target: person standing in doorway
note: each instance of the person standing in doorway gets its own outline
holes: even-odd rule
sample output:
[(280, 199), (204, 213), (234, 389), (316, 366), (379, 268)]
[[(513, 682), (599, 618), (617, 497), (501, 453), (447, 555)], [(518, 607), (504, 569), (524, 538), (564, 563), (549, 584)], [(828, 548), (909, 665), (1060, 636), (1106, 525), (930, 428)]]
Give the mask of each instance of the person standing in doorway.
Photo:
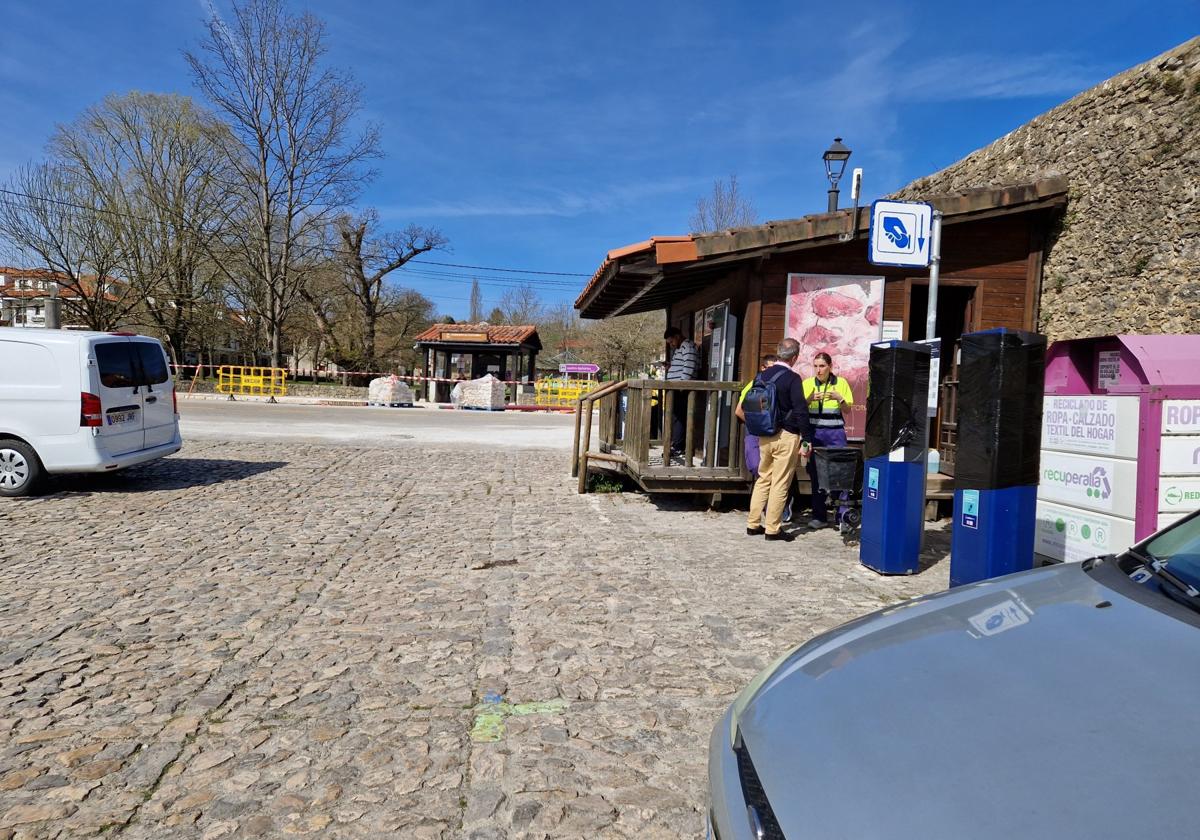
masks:
[[(808, 419), (813, 432), (813, 443), (815, 447), (846, 446), (844, 411), (853, 404), (853, 396), (848, 382), (833, 373), (831, 355), (821, 352), (813, 358), (814, 376), (803, 382), (804, 398), (808, 406)], [(815, 529), (827, 526), (827, 492), (819, 487), (815, 459), (811, 458), (807, 467), (812, 489), (812, 516), (808, 524)], [(846, 508), (839, 505), (838, 519), (839, 525)]]
[[(678, 327), (669, 327), (664, 334), (664, 339), (671, 352), (670, 364), (666, 376), (666, 381), (689, 381), (697, 378), (699, 365), (699, 352), (694, 342), (685, 338)], [(672, 408), (672, 430), (670, 452), (672, 456), (682, 455), (685, 444), (687, 409), (687, 393), (683, 391), (676, 391)]]
[[(746, 531), (748, 535), (765, 534), (768, 540), (792, 541), (794, 535), (781, 530), (783, 514), (801, 446), (809, 442), (811, 434), (805, 406), (802, 379), (791, 370), (801, 350), (796, 339), (787, 338), (780, 342), (777, 349), (778, 360), (758, 376), (758, 381), (774, 385), (776, 410), (780, 428), (774, 435), (759, 438), (760, 459), (759, 476), (753, 487)], [(766, 505), (765, 521), (762, 513)]]

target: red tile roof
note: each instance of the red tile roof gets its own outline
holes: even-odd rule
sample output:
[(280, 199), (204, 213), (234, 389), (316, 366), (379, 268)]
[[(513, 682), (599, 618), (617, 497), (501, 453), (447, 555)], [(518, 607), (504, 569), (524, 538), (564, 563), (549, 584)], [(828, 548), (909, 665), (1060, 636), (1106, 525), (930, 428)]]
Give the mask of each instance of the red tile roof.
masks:
[(682, 236), (653, 236), (647, 240), (608, 251), (605, 259), (593, 275), (579, 296), (575, 304), (578, 309), (581, 303), (598, 284), (607, 269), (623, 257), (653, 250), (658, 263), (678, 262), (695, 260), (697, 256), (694, 237), (690, 235)]
[(414, 342), (431, 342), (462, 343), (452, 338), (443, 337), (447, 334), (486, 334), (488, 341), (479, 343), (514, 345), (530, 343), (530, 339), (537, 340), (537, 328), (532, 325), (518, 325), (514, 326), (479, 324), (435, 324), (416, 336)]
[[(66, 274), (39, 268), (35, 269), (0, 266), (0, 296), (16, 299), (44, 297), (50, 289), (21, 289), (16, 287), (15, 280), (32, 280), (58, 284), (58, 298), (71, 299), (80, 297), (79, 291)], [(79, 279), (79, 285), (88, 296), (94, 292), (97, 275), (82, 275)], [(107, 292), (104, 298), (115, 303), (119, 298)], [(122, 281), (109, 277), (107, 282), (123, 285)]]

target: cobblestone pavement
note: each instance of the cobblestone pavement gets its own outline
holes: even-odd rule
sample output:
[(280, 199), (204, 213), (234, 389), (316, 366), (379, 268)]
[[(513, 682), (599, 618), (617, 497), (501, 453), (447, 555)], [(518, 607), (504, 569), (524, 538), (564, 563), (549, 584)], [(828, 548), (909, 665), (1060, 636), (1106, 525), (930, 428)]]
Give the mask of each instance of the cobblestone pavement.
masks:
[(946, 534), (930, 535), (932, 568), (913, 578), (881, 578), (856, 565), (856, 553), (830, 531), (806, 535), (790, 545), (746, 538), (742, 512), (715, 513), (634, 495), (575, 495), (563, 451), (403, 446), (372, 448), (204, 440), (189, 443), (181, 455), (118, 475), (72, 481), (40, 499), (4, 500), (0, 515), (0, 840), (38, 837), (219, 838), (307, 836), (326, 838), (692, 838), (702, 833), (707, 735), (722, 709), (753, 674), (789, 646), (852, 617), (947, 584)]

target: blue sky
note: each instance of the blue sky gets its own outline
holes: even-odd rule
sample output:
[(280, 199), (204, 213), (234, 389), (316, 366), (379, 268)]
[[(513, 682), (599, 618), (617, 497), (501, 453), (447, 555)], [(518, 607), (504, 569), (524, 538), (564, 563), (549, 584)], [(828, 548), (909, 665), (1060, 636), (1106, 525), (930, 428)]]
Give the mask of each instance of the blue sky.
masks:
[[(412, 222), (440, 227), (451, 239), (451, 252), (429, 258), (451, 263), (591, 274), (609, 249), (660, 234), (684, 233), (696, 199), (718, 179), (734, 173), (763, 220), (797, 217), (824, 209), (826, 186), (820, 156), (836, 134), (855, 152), (849, 165), (865, 168), (865, 201), (945, 166), (1073, 95), (1190, 38), (1200, 30), (1200, 7), (1195, 0), (1143, 4), (1058, 2), (958, 3), (715, 3), (409, 2), (314, 0), (303, 5), (328, 23), (329, 62), (352, 71), (364, 87), (365, 118), (381, 124), (385, 155), (361, 203), (377, 207), (390, 227)], [(40, 155), (50, 132), (108, 93), (134, 90), (195, 93), (181, 53), (200, 39), (204, 0), (111, 0), (105, 3), (0, 0), (0, 181), (21, 164)], [(432, 297), (443, 313), (465, 317), (471, 271), (444, 268), (451, 276), (404, 275), (402, 282)], [(573, 300), (585, 279), (530, 275), (549, 304)], [(478, 272), (488, 307), (508, 288), (489, 277), (522, 277)]]

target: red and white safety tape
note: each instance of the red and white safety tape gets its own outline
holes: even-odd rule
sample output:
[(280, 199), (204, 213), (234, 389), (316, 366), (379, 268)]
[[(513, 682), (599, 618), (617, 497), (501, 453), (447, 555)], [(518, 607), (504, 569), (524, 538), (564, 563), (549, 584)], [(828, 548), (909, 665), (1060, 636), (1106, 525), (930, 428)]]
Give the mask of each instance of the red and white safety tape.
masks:
[[(342, 376), (367, 376), (388, 378), (394, 376), (398, 379), (406, 381), (421, 382), (452, 383), (465, 382), (470, 380), (433, 377), (428, 377), (412, 374), (406, 375), (378, 372), (356, 371), (340, 371), (336, 373), (329, 373), (325, 375), (330, 381)], [(174, 365), (170, 366), (176, 370), (190, 370), (207, 369), (214, 372), (222, 367), (264, 367), (266, 366), (182, 365)], [(505, 385), (525, 385), (534, 383), (510, 380), (496, 380)], [(311, 374), (302, 374), (307, 379), (311, 378)], [(284, 369), (290, 377), (294, 374)]]

